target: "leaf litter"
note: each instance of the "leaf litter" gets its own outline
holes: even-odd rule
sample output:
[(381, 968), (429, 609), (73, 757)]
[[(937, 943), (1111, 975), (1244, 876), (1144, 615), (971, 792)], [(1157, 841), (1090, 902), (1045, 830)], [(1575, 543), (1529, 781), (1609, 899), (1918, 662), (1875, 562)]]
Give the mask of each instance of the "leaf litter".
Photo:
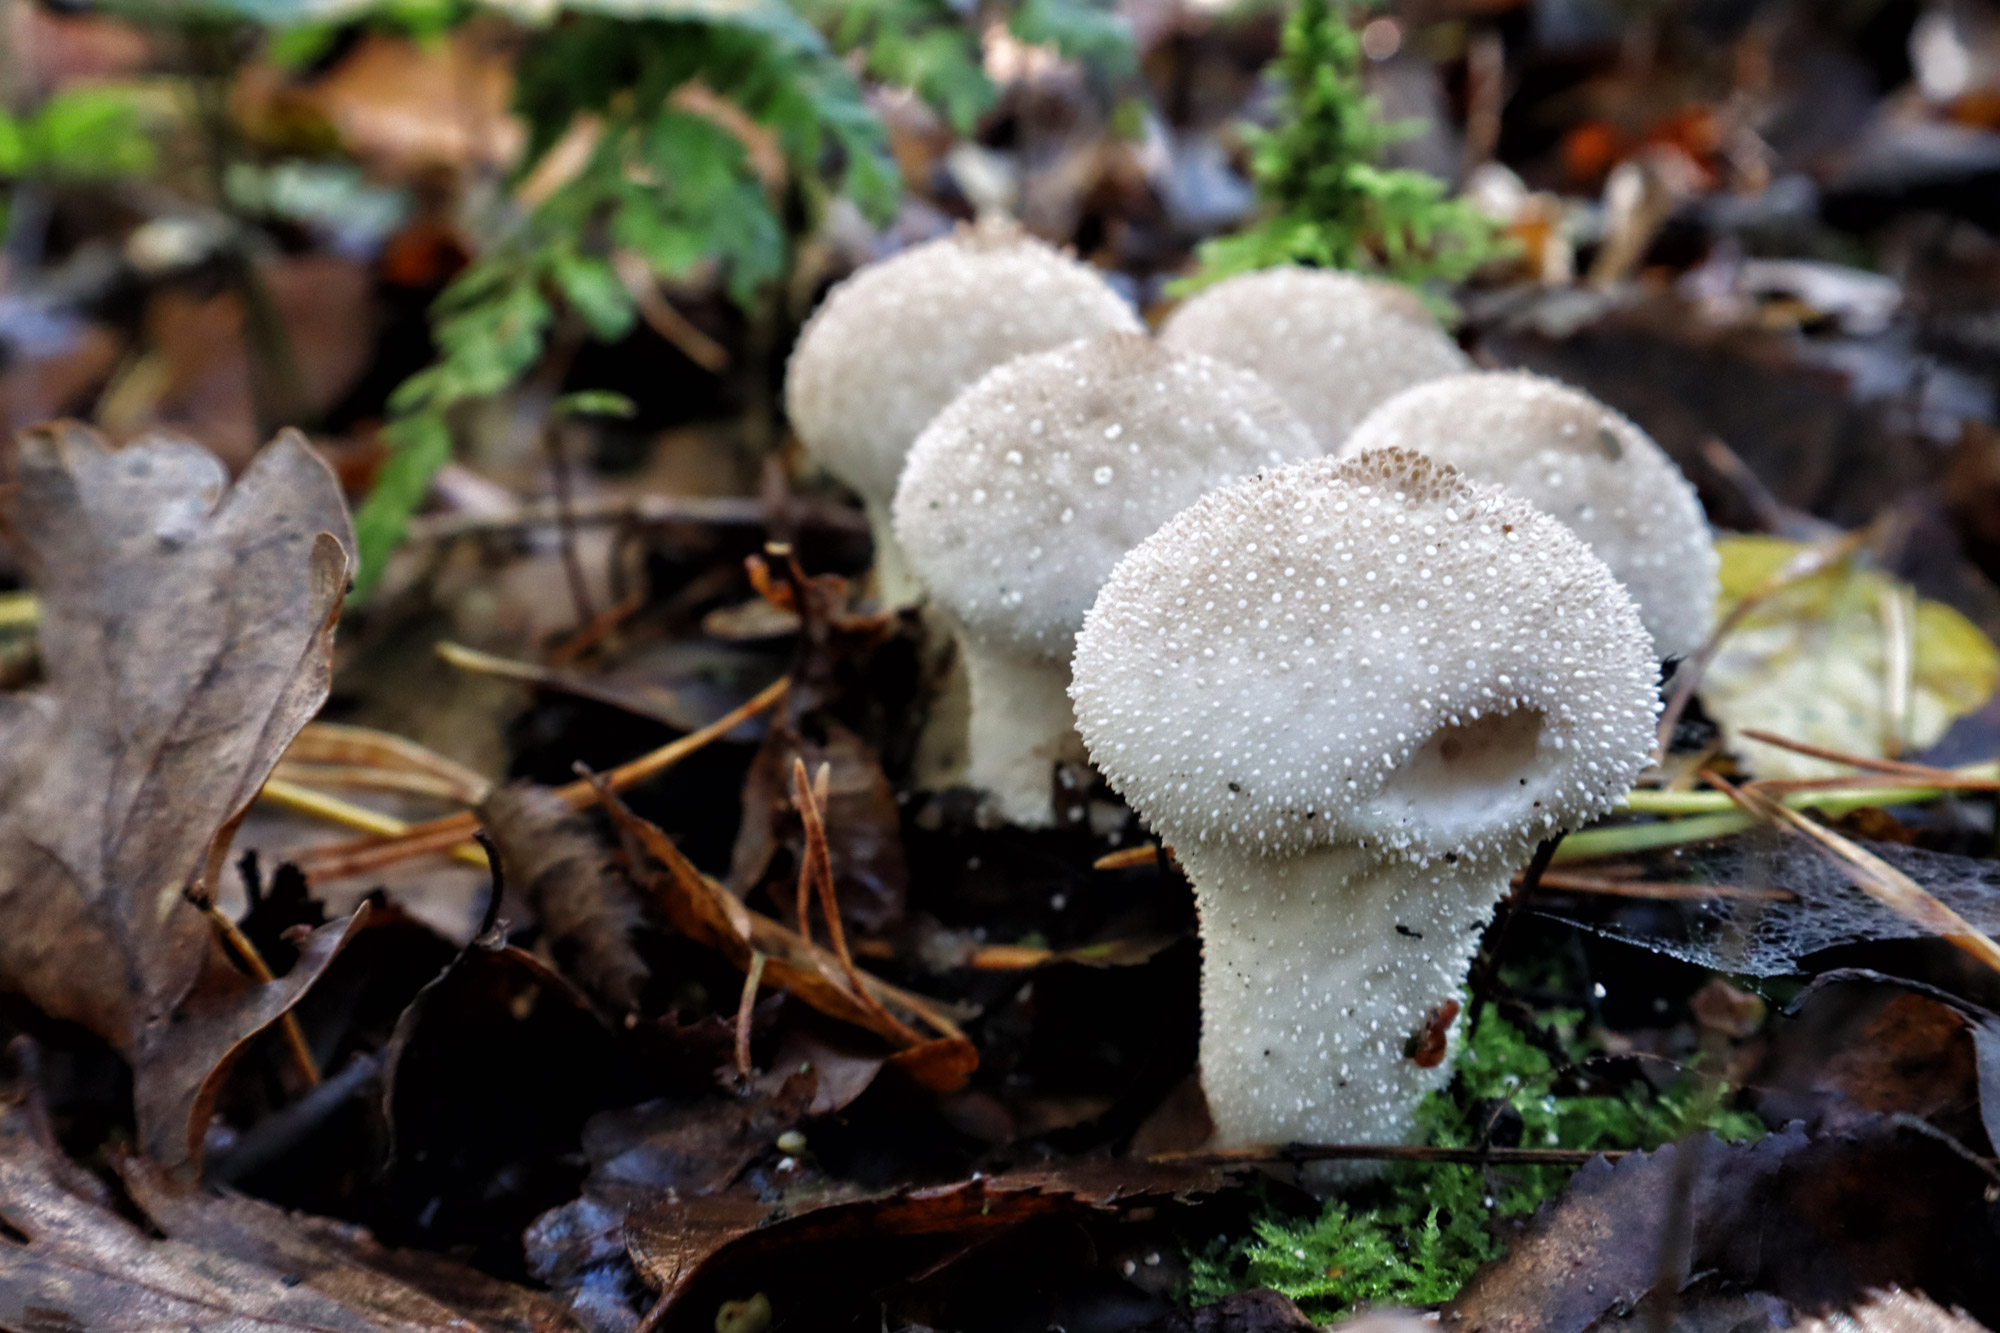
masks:
[[(232, 679), (240, 634), (205, 656), (152, 630), (80, 658), (70, 629), (105, 619), (63, 590), (47, 550), (15, 552), (42, 585), (44, 688), (0, 697), (0, 837), (66, 828), (112, 853), (75, 905), (0, 844), (0, 972), (26, 993), (0, 1020), (39, 1033), (53, 1117), (11, 1090), (0, 1113), (0, 1277), (39, 1299), (0, 1318), (7, 1328), (215, 1325), (593, 1329), (811, 1327), (1301, 1330), (1308, 1313), (1270, 1290), (1185, 1309), (1192, 1256), (1217, 1237), (1268, 1236), (1262, 1273), (1324, 1320), (1351, 1312), (1347, 1291), (1450, 1294), (1470, 1253), (1503, 1255), (1448, 1306), (1446, 1320), (1499, 1328), (1831, 1326), (1952, 1330), (1995, 1319), (1990, 1180), (2000, 1080), (1992, 977), (1926, 935), (1967, 934), (1923, 902), (1995, 934), (1987, 787), (1886, 771), (1821, 797), (1842, 863), (1792, 837), (1694, 842), (1698, 819), (1752, 822), (1733, 810), (1592, 830), (1625, 851), (1526, 880), (1533, 905), (1492, 932), (1477, 1013), (1505, 1059), (1462, 1063), (1448, 1115), (1389, 1168), (1401, 1214), (1358, 1185), (1331, 1211), (1290, 1189), (1291, 1167), (1353, 1145), (1266, 1145), (1225, 1164), (1200, 1157), (1190, 904), (1169, 858), (1131, 855), (1137, 825), (1085, 776), (1052, 836), (980, 827), (963, 794), (906, 791), (923, 693), (921, 631), (854, 600), (865, 558), (853, 513), (772, 441), (761, 380), (814, 289), (859, 256), (1001, 199), (1152, 301), (1194, 237), (1228, 217), (1233, 155), (1209, 125), (1254, 86), (1269, 23), (1126, 5), (1144, 48), (1144, 133), (1106, 135), (1075, 64), (994, 28), (983, 53), (999, 86), (994, 117), (964, 144), (900, 93), (881, 109), (916, 190), (892, 234), (847, 221), (801, 242), (793, 289), (746, 332), (703, 273), (666, 285), (631, 251), (611, 255), (647, 326), (623, 344), (586, 345), (557, 392), (608, 385), (644, 399), (645, 425), (604, 430), (550, 505), (473, 414), (388, 600), (349, 620), (363, 644), (447, 632), (456, 664), (534, 688), (519, 719), (485, 718), (473, 768), (382, 731), (318, 721), (329, 615), (309, 560), (257, 589), (309, 588), (276, 610), (218, 576), (106, 576), (124, 600), (198, 639), (203, 613), (265, 617), (257, 689)], [(1535, 182), (1509, 216), (1534, 256), (1523, 282), (1467, 289), (1469, 350), (1588, 382), (1672, 448), (1719, 521), (1773, 533), (1726, 542), (1738, 589), (1816, 540), (1842, 558), (1745, 614), (1677, 728), (1655, 805), (1844, 760), (1765, 742), (1770, 732), (1851, 756), (1907, 754), (1950, 725), (1959, 756), (1991, 755), (1992, 596), (1950, 569), (1956, 531), (1993, 574), (1970, 419), (1947, 479), (1941, 405), (1963, 396), (1998, 268), (1958, 183), (1924, 182), (1926, 218), (1798, 137), (1853, 82), (1858, 38), (1829, 17), (1764, 14), (1724, 59), (1758, 134), (1686, 98), (1687, 33), (1560, 54), (1491, 13), (1418, 18), (1400, 8), (1367, 29), (1390, 89), (1461, 99), (1415, 50), (1463, 49), (1466, 161), (1496, 177), (1495, 144)], [(479, 29), (424, 43), (370, 25), (288, 72), (258, 63), (233, 92), (263, 153), (322, 155), (339, 135), (417, 210), (384, 248), (381, 277), (420, 327), (422, 302), (480, 247), (451, 176), (503, 170), (520, 126), (502, 109), (513, 59)], [(197, 335), (237, 301), (142, 278), (149, 334), (129, 340), (91, 304), (63, 365), (8, 339), (0, 403), (96, 409), (113, 427), (193, 413), (209, 446), (245, 462), (263, 366), (218, 368)], [(368, 418), (403, 368), (343, 297), (298, 345), (316, 402), (387, 350), (327, 445), (357, 495), (383, 457)], [(1970, 92), (1900, 100), (1886, 142), (1949, 128), (1975, 149), (1992, 137), (1989, 61), (1961, 7), (1919, 19), (1910, 63), (1972, 69)], [(476, 939), (422, 926), (419, 878), (333, 922), (315, 893), (443, 854), (485, 870), (484, 826), (501, 870)], [(213, 916), (231, 820), (262, 783), (268, 811), (347, 826), (257, 884), (240, 929)], [(104, 729), (132, 752), (105, 770), (101, 678), (142, 679), (189, 689), (192, 725)], [(318, 265), (358, 292), (362, 265), (287, 213), (280, 312), (297, 335), (300, 277)], [(635, 446), (666, 456), (692, 440), (729, 491), (609, 476)], [(772, 142), (722, 94), (682, 90), (675, 110), (716, 120), (770, 178)], [(353, 672), (325, 710), (341, 720), (423, 687)], [(307, 469), (285, 542), (346, 532)], [(1864, 247), (1876, 271), (1742, 259), (1797, 245), (1819, 254)], [(394, 76), (472, 69), (472, 116), (438, 116), (442, 83)], [(46, 752), (41, 733), (73, 713), (95, 770)], [(56, 523), (62, 576), (98, 514), (94, 501)], [(136, 818), (101, 836), (87, 800), (121, 786)], [(1413, 1274), (1428, 1234), (1465, 1240), (1449, 1267)], [(1436, 1317), (1378, 1309), (1357, 1328), (1436, 1328)], [(15, 635), (0, 670), (10, 688), (37, 670)], [(1789, 976), (1857, 960), (1797, 996)], [(1804, 241), (1780, 201), (1811, 191)], [(1887, 209), (1880, 221), (1826, 226), (1841, 209)], [(1757, 1142), (1685, 1137), (1712, 1122)], [(17, 524), (34, 496), (0, 490)]]

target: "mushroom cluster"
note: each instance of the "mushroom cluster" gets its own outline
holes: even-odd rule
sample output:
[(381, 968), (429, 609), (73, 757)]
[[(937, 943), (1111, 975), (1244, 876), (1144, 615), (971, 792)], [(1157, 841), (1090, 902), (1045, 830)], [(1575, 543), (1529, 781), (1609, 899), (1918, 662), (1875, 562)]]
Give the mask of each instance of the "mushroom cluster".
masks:
[(1170, 315), (1159, 336), (1170, 348), (1207, 354), (1254, 371), (1268, 381), (1311, 427), (1327, 453), (1337, 450), (1358, 422), (1379, 404), (1412, 384), (1473, 369), (1470, 361), (1406, 285), (1332, 270), (1280, 267), (1234, 276), (1198, 293)]
[(1068, 699), (1069, 657), (1086, 612), (1118, 558), (1202, 495), (1262, 468), (1320, 454), (1310, 431), (1257, 376), (1205, 356), (1172, 352), (1140, 333), (1110, 333), (1011, 361), (991, 372), (939, 414), (911, 449), (894, 502), (895, 532), (917, 576), (960, 628), (972, 693), (966, 776), (1008, 821), (1033, 828), (1053, 823), (1054, 765), (1084, 758)]
[(1106, 581), (1076, 642), (1072, 691), (1079, 728), (1098, 767), (1173, 850), (1196, 889), (1204, 948), (1201, 1071), (1221, 1146), (1299, 1142), (1397, 1142), (1407, 1137), (1417, 1101), (1449, 1076), (1448, 1048), (1467, 966), (1491, 910), (1537, 842), (1608, 809), (1647, 762), (1658, 703), (1656, 661), (1635, 607), (1609, 571), (1570, 530), (1524, 500), (1407, 451), (1388, 449), (1288, 466), (1206, 496), (1129, 552)]
[(1407, 448), (1453, 466), (1476, 480), (1501, 485), (1567, 525), (1587, 543), (1631, 594), (1660, 657), (1686, 656), (1702, 645), (1713, 619), (1719, 564), (1705, 516), (1693, 488), (1666, 453), (1637, 424), (1584, 392), (1540, 376), (1517, 371), (1449, 375), (1408, 388), (1374, 410), (1351, 434), (1340, 452), (1345, 458), (1384, 448)]
[(908, 575), (892, 533), (888, 512), (905, 458), (918, 434), (953, 397), (987, 371), (1016, 356), (1103, 332), (1142, 328), (1134, 309), (1093, 269), (1035, 239), (1011, 222), (988, 220), (863, 268), (833, 289), (803, 329), (785, 374), (786, 412), (802, 444), (818, 461), (862, 498), (875, 537), (878, 597), (887, 606), (915, 602), (922, 591)]

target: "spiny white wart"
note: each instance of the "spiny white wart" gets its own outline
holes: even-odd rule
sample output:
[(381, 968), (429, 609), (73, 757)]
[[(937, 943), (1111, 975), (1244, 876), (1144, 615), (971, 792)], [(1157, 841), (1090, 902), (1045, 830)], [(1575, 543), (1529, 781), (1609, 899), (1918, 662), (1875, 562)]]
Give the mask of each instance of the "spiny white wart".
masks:
[(1656, 662), (1634, 605), (1601, 561), (1567, 528), (1521, 499), (1405, 450), (1291, 465), (1205, 497), (1127, 554), (1105, 584), (1078, 639), (1071, 696), (1092, 760), (1174, 851), (1196, 888), (1204, 943), (1202, 1073), (1221, 1144), (1395, 1141), (1406, 1137), (1417, 1101), (1449, 1076), (1450, 1060), (1424, 1039), (1441, 1016), (1449, 1027), (1479, 932), (1515, 870), (1540, 840), (1609, 809), (1647, 762), (1658, 703)]
[(905, 458), (916, 436), (957, 393), (1009, 358), (1101, 332), (1142, 328), (1136, 312), (1094, 269), (1033, 238), (1013, 223), (993, 219), (907, 250), (860, 270), (834, 288), (804, 327), (788, 365), (785, 392), (787, 414), (802, 443), (819, 462), (860, 496), (870, 512), (887, 602), (912, 600), (917, 590), (904, 582), (887, 514)]
[(1064, 757), (1082, 758), (1066, 694), (1073, 640), (1098, 589), (1121, 555), (1203, 494), (1265, 468), (1319, 454), (1311, 432), (1257, 376), (1207, 357), (1169, 352), (1142, 334), (1112, 333), (1016, 359), (991, 372), (941, 412), (912, 448), (894, 504), (896, 534), (917, 576), (961, 627), (973, 692), (968, 780), (994, 795), (1001, 814), (1017, 823), (1045, 825), (1051, 820), (1051, 766)]
[(1719, 565), (1707, 521), (1694, 489), (1668, 455), (1636, 424), (1583, 391), (1522, 371), (1451, 375), (1406, 389), (1373, 411), (1340, 450), (1343, 458), (1382, 448), (1407, 448), (1458, 468), (1478, 481), (1502, 485), (1563, 522), (1587, 542), (1633, 597), (1660, 657), (1692, 654), (1706, 638), (1713, 618)]
[(1231, 277), (1193, 296), (1170, 316), (1159, 336), (1168, 347), (1208, 354), (1252, 370), (1265, 378), (1308, 424), (1328, 453), (1338, 449), (1352, 429), (1375, 407), (1411, 384), (1472, 369), (1472, 364), (1409, 288), (1389, 281), (1329, 270), (1279, 267)]

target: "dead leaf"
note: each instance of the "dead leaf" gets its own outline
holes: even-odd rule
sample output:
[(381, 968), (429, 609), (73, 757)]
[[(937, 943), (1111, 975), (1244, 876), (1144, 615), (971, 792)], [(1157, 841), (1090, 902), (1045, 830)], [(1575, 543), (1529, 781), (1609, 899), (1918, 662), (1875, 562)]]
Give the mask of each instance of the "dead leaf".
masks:
[(101, 1183), (69, 1162), (52, 1141), (31, 1088), (0, 1091), (0, 1235), (0, 1325), (10, 1329), (113, 1328), (141, 1333), (180, 1333), (191, 1328), (246, 1328), (315, 1330), (448, 1330), (454, 1333), (561, 1333), (576, 1326), (545, 1298), (438, 1258), (385, 1251), (357, 1229), (295, 1215), (242, 1196), (211, 1196), (177, 1183), (157, 1165), (137, 1158), (122, 1158), (119, 1167), (133, 1198), (168, 1238), (153, 1239), (117, 1213)]
[(1614, 1165), (1600, 1158), (1580, 1169), (1562, 1196), (1542, 1210), (1505, 1258), (1481, 1270), (1445, 1309), (1446, 1326), (1469, 1333), (1580, 1333), (1608, 1313), (1675, 1293), (1694, 1273), (1704, 1272), (1739, 1286), (1768, 1292), (1808, 1312), (1844, 1307), (1873, 1287), (1903, 1283), (1979, 1311), (2000, 1303), (2000, 1238), (1982, 1203), (1991, 1178), (1941, 1140), (1878, 1119), (1846, 1133), (1810, 1138), (1799, 1124), (1753, 1143), (1725, 1145), (1709, 1137), (1627, 1156)]
[(23, 434), (16, 456), (17, 486), (6, 513), (43, 601), (41, 644), (51, 685), (14, 706), (0, 788), (0, 975), (52, 1016), (78, 1022), (117, 1046), (133, 1063), (142, 1142), (166, 1165), (192, 1161), (197, 1133), (160, 1115), (191, 1106), (187, 1082), (206, 1083), (213, 1071), (180, 1068), (193, 1050), (223, 1056), (288, 1005), (268, 998), (220, 1005), (189, 1021), (204, 1032), (175, 1031), (174, 1014), (218, 956), (202, 914), (181, 899), (184, 886), (219, 872), (229, 833), (292, 738), (325, 699), (334, 621), (346, 583), (352, 532), (334, 479), (297, 433), (283, 433), (231, 488), (218, 460), (190, 442), (160, 438), (115, 451), (83, 426), (59, 425)]
[[(1722, 725), (1731, 746), (1761, 778), (1800, 778), (1844, 775), (1847, 768), (1742, 737), (1744, 728), (1758, 729), (1864, 756), (1894, 758), (1897, 751), (1922, 749), (1939, 740), (1953, 720), (1983, 704), (2000, 684), (2000, 652), (1965, 616), (1941, 603), (1915, 598), (1906, 585), (1879, 572), (1847, 564), (1786, 586), (1753, 610), (1727, 635), (1705, 675), (1699, 692), (1706, 712)], [(1721, 614), (1805, 549), (1804, 545), (1763, 536), (1733, 536), (1717, 543), (1722, 559)]]
[[(659, 866), (642, 877), (675, 929), (718, 953), (747, 974), (756, 955), (763, 955), (762, 985), (787, 990), (823, 1014), (875, 1034), (897, 1051), (888, 1061), (922, 1087), (943, 1094), (961, 1089), (978, 1063), (977, 1051), (942, 1005), (860, 973), (862, 994), (848, 989), (840, 962), (829, 952), (773, 919), (751, 911), (719, 884), (700, 872), (659, 828), (633, 815), (605, 786), (599, 793), (626, 843), (635, 868), (649, 860)], [(913, 1030), (895, 1016), (895, 1009), (914, 1016), (939, 1034), (934, 1040), (913, 1039)]]
[(1037, 1219), (1111, 1215), (1215, 1189), (1221, 1178), (1203, 1169), (1087, 1160), (1048, 1170), (1013, 1173), (871, 1197), (832, 1196), (769, 1205), (738, 1192), (690, 1199), (662, 1199), (627, 1223), (626, 1240), (632, 1262), (662, 1294), (655, 1327), (665, 1329), (704, 1326), (715, 1301), (731, 1294), (725, 1279), (746, 1264), (808, 1254), (844, 1267), (851, 1278), (876, 1286), (921, 1272), (950, 1257)]
[(147, 1151), (163, 1162), (199, 1164), (210, 1113), (224, 1080), (253, 1038), (292, 1009), (367, 921), (371, 909), (365, 902), (349, 919), (315, 929), (302, 944), (298, 959), (284, 976), (260, 986), (233, 970), (213, 968), (187, 998), (174, 1020), (161, 1031), (149, 1050), (144, 1079), (135, 1079), (134, 1096), (139, 1125), (156, 1127), (145, 1139)]
[(503, 1330), (507, 1333), (558, 1333), (578, 1327), (568, 1312), (547, 1297), (427, 1253), (386, 1249), (360, 1228), (285, 1210), (244, 1195), (207, 1193), (176, 1182), (144, 1159), (127, 1156), (117, 1159), (118, 1173), (138, 1208), (171, 1240), (258, 1264), (284, 1275), (283, 1281), (311, 1289), (344, 1304), (427, 1328)]
[(740, 895), (757, 888), (780, 847), (789, 850), (793, 868), (805, 850), (801, 819), (791, 798), (793, 765), (802, 760), (811, 774), (830, 766), (824, 823), (841, 916), (864, 932), (882, 931), (902, 920), (908, 881), (898, 807), (877, 755), (839, 717), (839, 705), (854, 693), (860, 666), (894, 634), (895, 620), (886, 614), (850, 612), (848, 581), (833, 575), (807, 576), (791, 557), (776, 575), (761, 559), (751, 559), (752, 579), (772, 609), (798, 619), (798, 642), (785, 706), (775, 715), (744, 783), (744, 817), (732, 855), (729, 883)]
[(546, 932), (548, 946), (559, 964), (604, 1010), (617, 1017), (636, 1014), (649, 970), (632, 945), (631, 933), (639, 922), (639, 904), (630, 883), (597, 846), (587, 823), (558, 795), (546, 787), (523, 783), (497, 789), (478, 808), (479, 817), (497, 844), (512, 887), (520, 891)]
[(96, 1192), (77, 1189), (76, 1171), (52, 1145), (16, 1097), (0, 1115), (0, 1220), (12, 1239), (0, 1242), (0, 1325), (11, 1329), (114, 1328), (140, 1333), (181, 1333), (190, 1328), (246, 1327), (341, 1331), (470, 1328), (470, 1324), (407, 1320), (383, 1310), (360, 1310), (284, 1272), (178, 1241), (152, 1239), (108, 1207)]

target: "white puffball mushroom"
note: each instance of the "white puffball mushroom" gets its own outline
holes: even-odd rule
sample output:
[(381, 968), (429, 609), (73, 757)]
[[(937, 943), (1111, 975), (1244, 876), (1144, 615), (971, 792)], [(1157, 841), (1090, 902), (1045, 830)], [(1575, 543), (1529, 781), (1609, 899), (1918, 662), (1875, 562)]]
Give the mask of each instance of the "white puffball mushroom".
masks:
[(1203, 947), (1201, 1071), (1221, 1146), (1404, 1141), (1421, 1097), (1447, 1080), (1462, 986), (1484, 922), (1537, 842), (1610, 808), (1648, 761), (1658, 703), (1656, 661), (1631, 599), (1578, 537), (1524, 500), (1407, 451), (1294, 464), (1203, 498), (1129, 553), (1106, 582), (1077, 640), (1072, 691), (1079, 728), (1100, 771), (1174, 851), (1196, 890)]
[(1470, 361), (1410, 289), (1397, 283), (1334, 270), (1280, 267), (1232, 276), (1194, 295), (1170, 315), (1159, 336), (1168, 347), (1204, 353), (1253, 370), (1268, 381), (1311, 427), (1327, 453), (1338, 449), (1353, 427), (1376, 406), (1412, 384), (1473, 369)]
[(954, 400), (922, 434), (911, 451), (894, 503), (896, 534), (933, 599), (959, 624), (972, 695), (966, 782), (991, 794), (994, 809), (1011, 823), (1034, 828), (1052, 824), (1052, 768), (1059, 761), (1084, 758), (1067, 697), (1073, 640), (1100, 585), (1123, 554), (1204, 493), (1258, 470), (1320, 453), (1310, 431), (1257, 376), (1207, 357), (1170, 352), (1142, 333), (1112, 333), (1009, 361)]
[(1719, 563), (1707, 521), (1694, 489), (1667, 454), (1636, 424), (1590, 395), (1553, 380), (1523, 372), (1477, 372), (1435, 379), (1405, 390), (1374, 410), (1355, 430), (1340, 451), (1343, 458), (1382, 448), (1410, 448), (1482, 481), (1506, 487), (1572, 528), (1605, 563), (1634, 599), (1659, 657), (1685, 656), (1699, 649), (1710, 630), (1717, 593)]
[(1011, 222), (994, 218), (909, 249), (858, 271), (835, 287), (806, 324), (788, 364), (785, 387), (787, 416), (806, 450), (861, 497), (874, 531), (879, 599), (887, 606), (915, 602), (921, 591), (907, 575), (889, 523), (889, 509), (906, 455), (918, 434), (952, 398), (992, 368), (1016, 356), (1102, 332), (1142, 328), (1134, 309), (1092, 268), (1036, 239)]

